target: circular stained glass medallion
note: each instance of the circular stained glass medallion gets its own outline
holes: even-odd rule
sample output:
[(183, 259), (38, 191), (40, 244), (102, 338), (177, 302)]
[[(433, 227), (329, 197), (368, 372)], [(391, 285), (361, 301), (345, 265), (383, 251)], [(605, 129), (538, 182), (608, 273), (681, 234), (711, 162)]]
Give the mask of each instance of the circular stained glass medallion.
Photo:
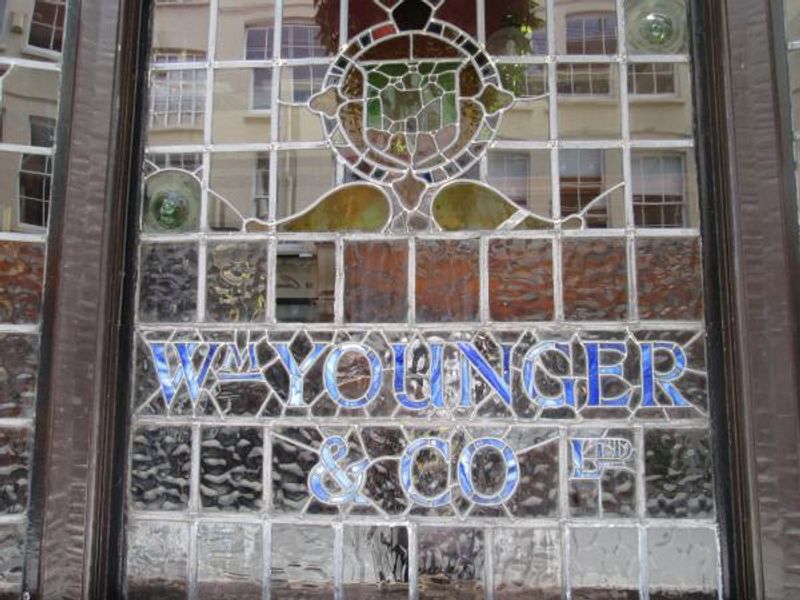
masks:
[(452, 25), (434, 18), (437, 2), (406, 0), (386, 8), (389, 19), (355, 36), (334, 61), (325, 77), (322, 91), (309, 100), (310, 109), (320, 114), (329, 143), (357, 175), (375, 183), (408, 189), (417, 181), (421, 192), (422, 184), (440, 184), (458, 177), (466, 171), (483, 155), (494, 138), (504, 110), (512, 105), (514, 96), (501, 88), (500, 76), (495, 66), (472, 37)]
[(177, 232), (195, 230), (199, 224), (199, 212), (201, 200), (201, 185), (196, 177), (185, 171), (174, 169), (165, 169), (154, 174), (146, 179), (145, 190), (144, 229), (149, 232)]

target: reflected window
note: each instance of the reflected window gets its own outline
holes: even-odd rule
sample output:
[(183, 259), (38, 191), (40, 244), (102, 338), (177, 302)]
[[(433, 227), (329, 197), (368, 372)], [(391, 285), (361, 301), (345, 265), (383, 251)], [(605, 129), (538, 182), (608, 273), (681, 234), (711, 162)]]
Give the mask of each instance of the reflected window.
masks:
[[(328, 52), (320, 42), (320, 28), (316, 25), (304, 23), (285, 23), (281, 30), (281, 56), (285, 58), (320, 58), (328, 56)], [(274, 28), (266, 26), (247, 26), (246, 31), (246, 60), (268, 60), (273, 58)]]
[(254, 198), (255, 216), (260, 219), (267, 219), (269, 214), (269, 198), (270, 176), (270, 157), (268, 153), (263, 152), (256, 155), (254, 190)]
[(63, 30), (65, 11), (65, 5), (63, 1), (54, 0), (48, 1), (36, 0), (32, 16), (28, 41), (29, 45), (38, 48), (60, 52), (62, 48)]
[(686, 201), (685, 192), (685, 169), (683, 155), (658, 153), (632, 157), (632, 186), (634, 215), (636, 225), (650, 227), (683, 227)]
[(181, 169), (192, 173), (202, 167), (202, 155), (199, 153), (164, 153), (162, 154), (155, 154), (148, 157), (151, 162), (160, 169), (170, 168), (173, 169)]
[[(202, 69), (191, 69), (180, 69), (154, 70), (152, 77), (150, 99), (150, 127), (155, 128), (184, 127), (196, 127), (202, 125), (205, 109), (206, 83), (206, 71)], [(199, 62), (205, 60), (205, 55), (201, 53), (183, 51), (179, 52), (155, 52), (152, 60), (155, 65), (164, 65), (172, 63)]]
[(292, 100), (296, 103), (305, 103), (313, 94), (322, 89), (323, 80), (327, 71), (327, 66), (323, 65), (309, 65), (305, 66), (296, 66), (291, 69)]
[(488, 182), (493, 186), (501, 190), (512, 200), (522, 206), (526, 206), (529, 198), (530, 167), (529, 154), (525, 152), (504, 152), (490, 154), (488, 162)]
[(610, 66), (606, 64), (584, 63), (559, 64), (557, 70), (558, 75), (557, 90), (559, 94), (578, 96), (610, 96)]
[[(568, 15), (566, 19), (566, 52), (571, 55), (604, 55), (617, 53), (616, 15), (612, 12)], [(610, 68), (609, 64), (582, 63), (571, 63), (558, 65), (558, 93), (567, 95), (590, 96), (610, 96)]]
[(48, 212), (50, 199), (52, 172), (52, 158), (48, 156), (35, 154), (22, 154), (19, 174), (19, 218), (20, 224), (38, 227), (43, 227), (47, 225)]
[(251, 108), (255, 110), (270, 110), (272, 106), (272, 68), (258, 68), (253, 70), (253, 80), (251, 100)]
[[(563, 149), (559, 153), (561, 206), (562, 216), (578, 213), (584, 209), (603, 192), (604, 187), (603, 178), (603, 160), (602, 149)], [(587, 226), (604, 228), (608, 226), (608, 217), (606, 204), (601, 202), (597, 207), (592, 207), (586, 215)]]
[(675, 65), (670, 63), (631, 63), (628, 69), (628, 89), (630, 94), (637, 95), (675, 95), (676, 91), (675, 78)]
[(247, 26), (246, 31), (246, 43), (245, 58), (248, 60), (268, 60), (272, 58), (272, 54), (274, 31), (273, 27), (259, 26)]
[[(49, 207), (52, 173), (52, 157), (38, 154), (22, 154), (19, 174), (19, 220), (21, 224), (39, 227), (46, 227)], [(31, 146), (44, 147), (52, 147), (54, 143), (55, 129), (56, 123), (54, 119), (44, 117), (32, 116), (29, 121)]]
[(54, 119), (45, 117), (31, 116), (29, 121), (30, 129), (30, 142), (32, 146), (45, 147), (52, 147), (54, 144), (56, 120)]
[(320, 41), (320, 30), (319, 26), (303, 23), (290, 23), (284, 25), (282, 29), (281, 54), (284, 58), (322, 58), (327, 57), (329, 53), (323, 46)]
[(586, 13), (570, 15), (566, 17), (566, 48), (567, 54), (582, 55), (615, 54), (617, 50), (617, 40), (616, 17), (614, 12), (600, 12), (596, 13)]

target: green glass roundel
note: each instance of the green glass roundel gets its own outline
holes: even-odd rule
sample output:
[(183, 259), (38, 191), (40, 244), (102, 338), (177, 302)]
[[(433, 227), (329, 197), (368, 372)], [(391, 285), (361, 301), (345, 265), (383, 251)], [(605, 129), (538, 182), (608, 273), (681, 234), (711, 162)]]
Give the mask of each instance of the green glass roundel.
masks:
[(635, 54), (679, 54), (688, 51), (688, 36), (687, 9), (685, 0), (627, 0), (626, 5), (626, 27), (629, 50)]
[(669, 41), (674, 32), (674, 26), (672, 21), (668, 16), (657, 13), (650, 13), (644, 17), (642, 25), (644, 35), (648, 41), (655, 45), (661, 45)]
[(186, 172), (177, 170), (164, 170), (153, 175), (146, 181), (145, 197), (144, 230), (148, 232), (177, 232), (194, 230), (198, 229), (201, 198), (200, 183), (194, 176)]

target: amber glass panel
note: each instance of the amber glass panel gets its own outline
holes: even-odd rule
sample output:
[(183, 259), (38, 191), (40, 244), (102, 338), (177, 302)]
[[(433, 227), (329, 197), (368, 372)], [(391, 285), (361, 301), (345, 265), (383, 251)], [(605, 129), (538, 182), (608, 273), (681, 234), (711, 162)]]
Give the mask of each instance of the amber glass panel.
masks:
[(636, 241), (637, 257), (637, 276), (639, 312), (642, 319), (672, 319), (697, 320), (702, 318), (703, 308), (703, 290), (700, 269), (700, 245), (697, 239), (640, 239)]
[(495, 239), (489, 241), (489, 281), (490, 315), (493, 320), (504, 321), (531, 321), (551, 319), (553, 315), (552, 244), (549, 240), (505, 240)]
[(579, 239), (563, 241), (563, 276), (564, 310), (566, 319), (585, 320), (619, 320), (627, 317), (627, 278), (625, 241), (616, 239)]
[(469, 321), (478, 317), (479, 291), (478, 243), (474, 240), (454, 241), (421, 240), (417, 243), (416, 254), (416, 314), (419, 321)]
[(356, 242), (348, 243), (345, 248), (345, 320), (352, 322), (400, 322), (407, 318), (408, 243), (404, 242)]
[(3, 241), (0, 244), (0, 322), (17, 324), (36, 323), (39, 319), (41, 307), (45, 244)]

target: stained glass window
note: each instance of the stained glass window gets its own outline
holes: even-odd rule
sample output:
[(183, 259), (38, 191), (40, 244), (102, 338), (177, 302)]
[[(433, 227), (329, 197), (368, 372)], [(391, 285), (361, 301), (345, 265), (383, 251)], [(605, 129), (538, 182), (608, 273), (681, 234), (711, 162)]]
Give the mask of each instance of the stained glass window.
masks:
[[(127, 597), (536, 598), (721, 598), (717, 524), (712, 470), (703, 295), (685, 1), (677, 0), (494, 2), (479, 0), (220, 0), (155, 8), (154, 41), (177, 31), (186, 51), (205, 52), (208, 62), (179, 66), (204, 83), (205, 109), (193, 130), (150, 127), (142, 179), (127, 497)], [(175, 154), (201, 157), (200, 162), (164, 159)]]
[(31, 1), (21, 3), (0, 2), (0, 117), (2, 121), (0, 128), (0, 466), (0, 597), (21, 598), (25, 552), (26, 536), (31, 520), (30, 494), (34, 435), (37, 421), (36, 402), (40, 363), (40, 332), (42, 328), (44, 283), (48, 228), (56, 147), (59, 142), (56, 135), (66, 3), (55, 1)]

